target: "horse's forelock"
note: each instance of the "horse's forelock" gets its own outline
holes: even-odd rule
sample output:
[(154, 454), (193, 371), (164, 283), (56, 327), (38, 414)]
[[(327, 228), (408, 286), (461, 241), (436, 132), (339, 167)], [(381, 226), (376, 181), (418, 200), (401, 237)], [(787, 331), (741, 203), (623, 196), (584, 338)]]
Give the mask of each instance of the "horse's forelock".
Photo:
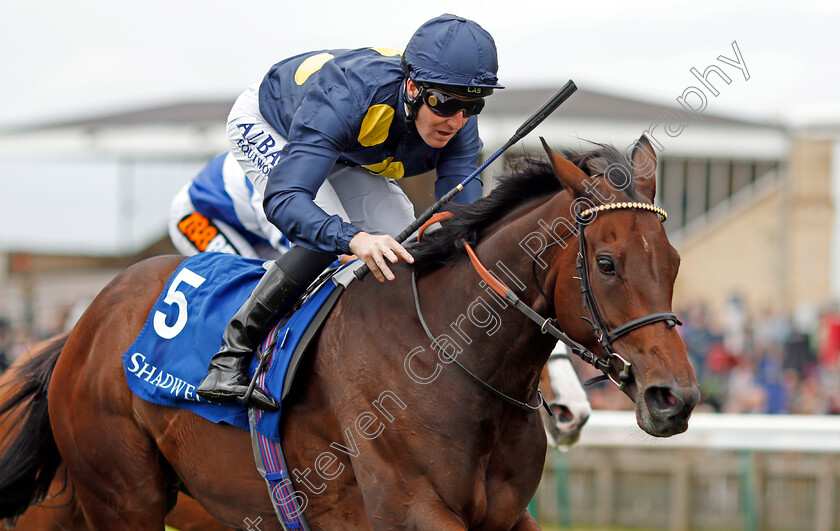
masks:
[[(615, 148), (609, 145), (591, 142), (599, 148), (588, 152), (579, 153), (571, 150), (563, 150), (563, 156), (582, 170), (590, 177), (601, 181), (606, 188), (603, 192), (609, 192), (606, 196), (615, 195), (612, 193), (618, 191), (626, 195), (628, 200), (639, 200), (633, 179), (633, 169), (629, 161)], [(613, 182), (609, 184), (605, 183), (608, 172)]]

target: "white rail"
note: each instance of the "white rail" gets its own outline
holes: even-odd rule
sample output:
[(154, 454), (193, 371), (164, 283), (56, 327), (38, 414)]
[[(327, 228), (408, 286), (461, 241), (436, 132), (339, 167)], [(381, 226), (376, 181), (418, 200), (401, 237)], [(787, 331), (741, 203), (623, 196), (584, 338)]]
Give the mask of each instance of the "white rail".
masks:
[(594, 410), (583, 432), (578, 445), (595, 447), (621, 446), (771, 451), (787, 451), (840, 453), (840, 416), (812, 415), (775, 415), (694, 413), (689, 422), (689, 428), (685, 433), (664, 439), (648, 436), (636, 425), (635, 414), (630, 411), (616, 411)]

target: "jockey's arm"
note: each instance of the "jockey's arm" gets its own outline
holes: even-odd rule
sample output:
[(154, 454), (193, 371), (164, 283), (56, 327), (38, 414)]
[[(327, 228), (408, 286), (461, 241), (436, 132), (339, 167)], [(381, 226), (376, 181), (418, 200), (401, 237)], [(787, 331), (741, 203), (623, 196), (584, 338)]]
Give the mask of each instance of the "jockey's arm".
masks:
[[(333, 106), (334, 100), (318, 91), (313, 91), (302, 104), (308, 108), (307, 112), (299, 112), (289, 130), (289, 140), (284, 149), (284, 155), (270, 173), (265, 189), (264, 207), (267, 218), (282, 231), (291, 242), (321, 252), (335, 254), (354, 254), (363, 260), (378, 280), (392, 279), (393, 275), (385, 261), (413, 260), (407, 251), (390, 236), (365, 233), (358, 226), (347, 222), (337, 215), (329, 215), (314, 202), (314, 198), (334, 167), (343, 149), (356, 143), (358, 126), (355, 122), (361, 123), (365, 113), (359, 111), (358, 120), (350, 119), (338, 112), (339, 108)], [(340, 87), (332, 87), (332, 92), (340, 91)]]
[[(341, 254), (354, 254), (365, 262), (379, 281), (392, 280), (394, 276), (386, 262), (396, 263), (402, 259), (412, 263), (413, 257), (390, 235), (375, 235), (364, 232), (358, 227), (341, 219), (338, 215), (330, 216), (314, 203), (313, 199), (336, 161), (326, 152), (320, 156), (314, 156), (321, 150), (292, 146), (289, 156), (275, 166), (271, 172), (266, 187), (264, 206), (266, 215), (270, 221), (281, 229), (291, 242), (326, 253)], [(310, 171), (295, 171), (297, 159), (303, 159)]]
[(300, 245), (318, 251), (331, 254), (350, 254), (349, 243), (352, 237), (362, 229), (345, 221), (338, 215), (329, 215), (314, 202), (314, 198), (338, 159), (339, 153), (337, 149), (308, 143), (290, 141), (287, 145), (288, 152), (270, 172), (266, 186), (263, 206), (268, 220), (280, 229), (293, 244)]

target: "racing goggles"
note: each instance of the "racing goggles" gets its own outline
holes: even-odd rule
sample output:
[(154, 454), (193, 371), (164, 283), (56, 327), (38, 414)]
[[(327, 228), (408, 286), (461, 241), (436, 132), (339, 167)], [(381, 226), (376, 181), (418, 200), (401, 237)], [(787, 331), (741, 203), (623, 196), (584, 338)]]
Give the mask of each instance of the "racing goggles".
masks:
[(427, 87), (420, 86), (420, 95), (424, 103), (437, 115), (447, 117), (452, 116), (464, 110), (466, 117), (477, 115), (481, 112), (485, 104), (484, 98), (477, 98), (464, 100), (442, 91), (434, 87)]

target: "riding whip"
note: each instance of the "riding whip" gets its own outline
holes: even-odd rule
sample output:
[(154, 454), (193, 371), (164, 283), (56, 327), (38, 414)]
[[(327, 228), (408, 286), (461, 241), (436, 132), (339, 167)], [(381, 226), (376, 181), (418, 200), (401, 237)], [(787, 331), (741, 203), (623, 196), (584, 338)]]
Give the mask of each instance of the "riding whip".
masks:
[[(520, 126), (515, 133), (506, 143), (460, 183), (448, 192), (418, 217), (395, 238), (397, 242), (402, 243), (437, 212), (496, 159), (509, 148), (526, 136), (577, 90), (575, 83), (570, 79), (558, 92)], [(353, 272), (360, 281), (370, 272), (368, 265), (364, 264)]]

